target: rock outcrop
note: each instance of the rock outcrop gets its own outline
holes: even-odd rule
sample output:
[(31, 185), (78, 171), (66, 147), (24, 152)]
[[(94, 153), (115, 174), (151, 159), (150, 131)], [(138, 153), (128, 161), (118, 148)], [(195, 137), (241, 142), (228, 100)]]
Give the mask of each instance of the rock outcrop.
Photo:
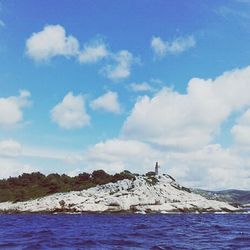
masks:
[(66, 193), (58, 193), (41, 198), (24, 202), (16, 202), (18, 203), (6, 202), (0, 203), (0, 210), (3, 212), (140, 212), (144, 213), (157, 212), (165, 213), (172, 212), (233, 212), (240, 209), (227, 203), (214, 200), (209, 200), (197, 194), (193, 193), (188, 189), (181, 186), (170, 176), (164, 175), (136, 176), (134, 180), (125, 179), (117, 182), (98, 186), (81, 191), (74, 191)]

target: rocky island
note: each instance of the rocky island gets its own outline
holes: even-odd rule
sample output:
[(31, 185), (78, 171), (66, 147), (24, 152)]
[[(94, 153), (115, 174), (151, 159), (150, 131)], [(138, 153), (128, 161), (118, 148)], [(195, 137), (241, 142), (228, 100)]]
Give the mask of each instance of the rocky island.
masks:
[(95, 186), (84, 190), (56, 193), (32, 200), (12, 202), (12, 201), (0, 202), (0, 212), (5, 213), (18, 212), (33, 213), (40, 212), (45, 213), (68, 212), (73, 213), (96, 212), (114, 212), (147, 213), (177, 213), (194, 212), (198, 213), (209, 212), (235, 212), (241, 209), (228, 203), (220, 201), (208, 199), (198, 194), (193, 193), (189, 189), (182, 186), (177, 183), (174, 178), (166, 174), (156, 174), (152, 172), (145, 175), (134, 175), (133, 178), (119, 180), (117, 181)]

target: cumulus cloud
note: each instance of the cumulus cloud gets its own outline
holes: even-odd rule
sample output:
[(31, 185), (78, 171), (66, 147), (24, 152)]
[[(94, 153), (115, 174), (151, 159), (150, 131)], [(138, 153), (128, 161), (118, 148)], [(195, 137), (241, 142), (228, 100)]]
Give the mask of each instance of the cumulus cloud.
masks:
[(79, 45), (78, 40), (74, 37), (70, 35), (66, 35), (65, 28), (60, 25), (46, 25), (42, 31), (32, 34), (30, 38), (27, 39), (26, 44), (26, 52), (28, 56), (37, 61), (49, 60), (51, 58), (57, 56), (64, 56), (69, 57), (78, 55), (79, 51)]
[(168, 150), (146, 143), (134, 140), (127, 140), (116, 138), (95, 144), (81, 154), (70, 157), (73, 164), (79, 166), (70, 173), (79, 174), (83, 168), (86, 171), (92, 171), (98, 169), (103, 169), (110, 173), (114, 173), (125, 170), (137, 173), (144, 173), (154, 170), (154, 165), (156, 161), (160, 162), (160, 171), (172, 175), (180, 183), (185, 186), (204, 188), (213, 190), (218, 189), (236, 188), (249, 189), (249, 166), (250, 158), (246, 159), (242, 158), (238, 153), (232, 150), (223, 148), (218, 144), (212, 144), (190, 151), (185, 151), (181, 152)]
[(62, 102), (58, 103), (51, 111), (51, 115), (52, 121), (56, 123), (61, 127), (66, 129), (81, 128), (89, 124), (90, 122), (90, 118), (88, 114), (86, 113), (84, 97), (82, 95), (78, 95), (74, 96), (71, 91), (63, 98)]
[(118, 95), (116, 92), (108, 91), (103, 95), (92, 101), (90, 105), (91, 105), (91, 108), (95, 110), (100, 109), (109, 112), (118, 114), (122, 111), (121, 110), (120, 104), (118, 99)]
[(19, 162), (15, 159), (7, 158), (1, 158), (0, 156), (0, 177), (1, 179), (4, 178), (14, 177), (20, 175), (24, 173), (29, 173), (37, 171), (37, 170), (38, 169), (34, 168), (28, 164), (24, 164)]
[(0, 158), (1, 156), (6, 157), (16, 157), (20, 155), (21, 153), (22, 148), (20, 143), (14, 140), (10, 139), (6, 140), (4, 140), (0, 141)]
[(27, 39), (26, 44), (26, 52), (28, 56), (37, 61), (45, 61), (50, 59), (53, 57), (58, 56), (73, 57), (77, 58), (80, 63), (94, 63), (105, 57), (107, 57), (109, 53), (107, 49), (105, 44), (100, 41), (96, 41), (85, 45), (81, 51), (77, 38), (71, 35), (67, 35), (64, 27), (60, 25), (46, 25), (41, 32), (34, 33)]
[(249, 159), (245, 159), (235, 152), (229, 149), (224, 149), (218, 144), (213, 144), (211, 145), (207, 145), (196, 150), (188, 152), (173, 152), (167, 153), (168, 157), (164, 165), (167, 172), (176, 177), (182, 184), (192, 187), (196, 187), (208, 189), (223, 189), (236, 188), (249, 189), (250, 185), (249, 172), (249, 167), (248, 163)]
[(0, 179), (5, 178), (17, 176), (23, 173), (29, 173), (35, 171), (36, 171), (36, 169), (29, 165), (21, 162), (20, 158), (22, 155), (22, 146), (19, 142), (12, 139), (6, 139), (0, 141)]
[(159, 37), (153, 37), (151, 43), (151, 47), (156, 55), (160, 56), (164, 56), (166, 54), (167, 46), (163, 40)]
[(100, 169), (100, 168), (110, 172), (118, 172), (123, 170), (128, 169), (132, 171), (142, 171), (144, 167), (151, 166), (152, 164), (157, 158), (149, 145), (138, 141), (128, 140), (115, 139), (111, 139), (103, 142), (98, 143), (91, 147), (82, 154), (82, 160), (86, 166), (86, 170)]
[(12, 96), (5, 98), (0, 98), (0, 126), (7, 126), (14, 125), (23, 120), (23, 110), (24, 108), (29, 106), (30, 104), (29, 98), (30, 96), (30, 92), (23, 90), (24, 91), (20, 91), (19, 96)]
[(96, 63), (101, 60), (105, 59), (105, 65), (101, 71), (108, 78), (115, 81), (120, 79), (124, 79), (130, 76), (132, 64), (138, 62), (138, 59), (134, 57), (132, 53), (126, 50), (121, 50), (116, 53), (108, 50), (107, 46), (104, 42), (99, 39), (93, 41), (84, 45), (82, 50), (79, 45), (79, 41), (73, 36), (67, 34), (64, 27), (60, 25), (46, 25), (41, 31), (33, 33), (26, 41), (26, 53), (29, 57), (38, 62), (45, 61), (57, 56), (72, 57), (76, 59), (79, 63), (84, 64)]
[(211, 79), (206, 80), (202, 79), (194, 78), (189, 81), (186, 94), (181, 94), (170, 89), (164, 88), (153, 97), (144, 96), (137, 101), (130, 115), (127, 119), (123, 127), (122, 132), (123, 137), (133, 139), (154, 143), (170, 147), (187, 149), (200, 147), (212, 142), (213, 139), (219, 130), (221, 124), (231, 113), (250, 104), (250, 67), (227, 72), (213, 80)]
[(130, 89), (135, 92), (149, 92), (154, 91), (154, 89), (150, 84), (146, 82), (141, 82), (143, 83), (131, 83), (130, 85)]
[(80, 63), (95, 63), (100, 60), (108, 56), (109, 54), (107, 47), (104, 43), (100, 42), (96, 42), (94, 43), (85, 45), (83, 50), (80, 53), (79, 51), (79, 56), (78, 58)]
[(246, 146), (250, 148), (250, 109), (248, 109), (240, 118), (231, 130), (231, 132), (233, 136), (236, 143), (241, 146)]
[[(136, 103), (125, 123), (119, 137), (95, 144), (78, 156), (71, 157), (71, 162), (77, 165), (78, 170), (90, 171), (100, 168), (113, 173), (127, 169), (133, 172), (145, 173), (154, 169), (154, 163), (159, 160), (161, 167), (161, 171), (173, 175), (182, 185), (210, 189), (224, 189), (233, 188), (250, 189), (250, 179), (249, 173), (250, 159), (248, 154), (242, 155), (242, 151), (234, 147), (224, 148), (219, 144), (213, 144), (215, 138), (220, 129), (221, 124), (232, 114), (239, 112), (249, 107), (250, 101), (250, 67), (229, 71), (214, 79), (207, 80), (194, 78), (189, 81), (186, 93), (181, 94), (171, 89), (164, 88), (151, 98), (147, 96), (141, 97)], [(249, 126), (249, 112), (248, 108), (235, 125), (232, 130), (238, 143), (248, 143), (248, 130), (242, 136), (239, 132), (242, 126)]]
[(115, 54), (113, 54), (112, 59), (115, 62), (107, 65), (103, 70), (104, 73), (107, 77), (108, 78), (112, 80), (117, 80), (124, 79), (129, 77), (131, 73), (131, 69), (133, 64), (138, 62), (138, 58), (137, 60), (133, 55), (133, 54), (126, 50), (122, 50)]
[(167, 55), (168, 54), (178, 54), (183, 52), (193, 47), (195, 47), (196, 43), (195, 38), (192, 36), (189, 36), (185, 37), (180, 37), (172, 41), (171, 42), (162, 40), (160, 37), (153, 37), (151, 41), (151, 47), (153, 50), (156, 56), (161, 57), (163, 57)]

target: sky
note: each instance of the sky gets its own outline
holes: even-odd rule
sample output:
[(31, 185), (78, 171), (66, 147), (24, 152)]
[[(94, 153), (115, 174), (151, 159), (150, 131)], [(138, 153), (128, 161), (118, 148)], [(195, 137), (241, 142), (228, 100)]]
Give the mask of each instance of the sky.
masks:
[(71, 176), (99, 169), (112, 173), (120, 172), (126, 169), (132, 172), (143, 173), (153, 170), (156, 161), (160, 162), (160, 172), (172, 175), (181, 184), (191, 187), (217, 190), (234, 188), (250, 190), (250, 0), (193, 0), (189, 1), (159, 0), (96, 1), (91, 0), (77, 1), (30, 1), (0, 0), (0, 179), (19, 175), (24, 172), (65, 173)]

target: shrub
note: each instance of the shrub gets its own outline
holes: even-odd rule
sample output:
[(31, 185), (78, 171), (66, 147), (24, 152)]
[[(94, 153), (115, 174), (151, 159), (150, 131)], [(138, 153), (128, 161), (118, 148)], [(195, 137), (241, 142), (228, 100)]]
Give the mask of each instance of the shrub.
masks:
[(146, 176), (150, 177), (151, 176), (155, 176), (155, 172), (151, 171), (149, 172), (148, 173), (147, 171)]
[(95, 170), (91, 175), (87, 173), (82, 173), (77, 176), (73, 177), (68, 176), (64, 174), (60, 175), (56, 173), (50, 174), (47, 177), (39, 172), (30, 173), (30, 174), (25, 173), (16, 177), (11, 177), (7, 179), (0, 180), (0, 202), (11, 201), (22, 201), (41, 197), (58, 192), (62, 192), (75, 191), (86, 189), (93, 187), (99, 184), (105, 184), (111, 182), (115, 182), (119, 180), (128, 179), (132, 179), (136, 177), (128, 171), (125, 171), (114, 175), (110, 175), (102, 170)]

